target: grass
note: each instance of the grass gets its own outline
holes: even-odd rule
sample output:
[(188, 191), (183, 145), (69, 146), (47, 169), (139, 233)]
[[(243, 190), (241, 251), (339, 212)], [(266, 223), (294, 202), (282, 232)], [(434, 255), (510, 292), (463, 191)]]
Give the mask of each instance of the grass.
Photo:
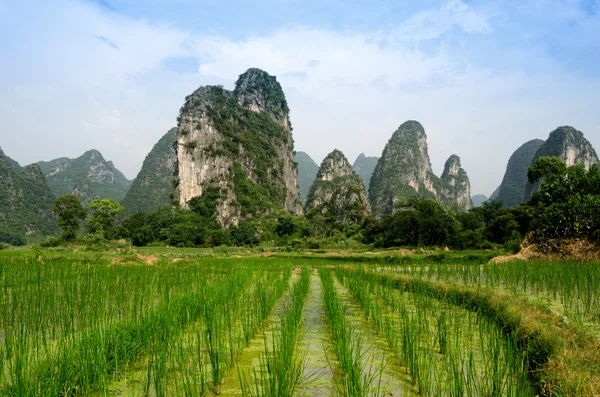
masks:
[(569, 323), (540, 306), (501, 290), (440, 281), (417, 279), (409, 277), (372, 272), (362, 275), (391, 288), (426, 296), (477, 312), (492, 322), (504, 334), (513, 338), (516, 348), (526, 353), (529, 361), (529, 371), (539, 392), (545, 395), (572, 396), (595, 396), (600, 387), (600, 340), (574, 324)]
[(353, 397), (375, 396), (379, 395), (379, 384), (382, 368), (372, 372), (372, 361), (368, 364), (362, 349), (362, 338), (360, 334), (354, 331), (346, 313), (346, 308), (336, 293), (331, 271), (322, 267), (318, 272), (322, 282), (324, 307), (327, 318), (328, 326), (337, 359), (337, 364), (340, 370), (340, 376), (336, 378), (336, 386), (337, 392), (340, 396)]
[(261, 357), (259, 369), (254, 368), (251, 380), (245, 372), (239, 374), (243, 396), (293, 396), (301, 385), (305, 357), (295, 352), (298, 340), (304, 305), (309, 288), (310, 278), (309, 268), (303, 268), (299, 281), (292, 287), (290, 301), (285, 306), (280, 321), (280, 326), (272, 335), (270, 340), (265, 339), (265, 354)]
[[(544, 261), (487, 264), (488, 253), (425, 253), (411, 257), (363, 253), (349, 255), (303, 254), (261, 258), (253, 250), (238, 258), (214, 258), (218, 255), (236, 255), (236, 251), (179, 250), (154, 248), (143, 251), (115, 248), (114, 252), (54, 250), (2, 250), (0, 254), (0, 395), (14, 396), (108, 395), (123, 389), (123, 395), (196, 396), (224, 393), (223, 382), (247, 396), (282, 396), (298, 394), (306, 382), (304, 366), (316, 358), (298, 351), (310, 274), (317, 267), (322, 282), (325, 338), (331, 340), (334, 354), (329, 357), (336, 394), (346, 396), (380, 395), (382, 367), (375, 365), (363, 339), (375, 330), (388, 343), (394, 365), (421, 395), (475, 395), (508, 396), (527, 395), (531, 381), (540, 395), (569, 396), (595, 396), (600, 388), (600, 268), (592, 262)], [(235, 366), (251, 343), (259, 351), (255, 359), (260, 365), (254, 372), (237, 372)], [(367, 320), (359, 326), (349, 318), (349, 311), (364, 314)], [(292, 268), (302, 268), (302, 273), (291, 286)], [(276, 318), (273, 332), (264, 328)]]
[[(437, 395), (440, 390), (439, 386), (444, 385), (456, 395), (470, 387), (478, 393), (469, 395), (521, 396), (528, 395), (527, 371), (522, 364), (525, 360), (521, 352), (509, 347), (510, 341), (488, 322), (466, 311), (453, 307), (424, 295), (399, 292), (377, 283), (361, 271), (343, 269), (338, 266), (336, 273), (338, 277), (363, 307), (378, 331), (385, 336), (398, 361), (403, 365), (420, 394), (427, 395)], [(514, 394), (506, 394), (510, 387)], [(489, 366), (483, 364), (489, 362), (493, 364)]]

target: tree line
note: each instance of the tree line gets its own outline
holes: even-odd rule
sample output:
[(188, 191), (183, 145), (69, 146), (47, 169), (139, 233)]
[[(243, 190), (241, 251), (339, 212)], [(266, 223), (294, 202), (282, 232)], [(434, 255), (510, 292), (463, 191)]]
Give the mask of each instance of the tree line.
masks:
[(318, 248), (328, 245), (370, 245), (376, 248), (386, 248), (404, 246), (446, 246), (456, 249), (483, 249), (503, 246), (516, 251), (526, 235), (531, 241), (551, 248), (564, 239), (582, 239), (600, 242), (600, 167), (594, 165), (587, 171), (583, 165), (569, 167), (558, 157), (540, 157), (529, 169), (528, 177), (531, 182), (541, 181), (541, 189), (533, 195), (530, 201), (516, 207), (506, 208), (498, 201), (487, 201), (482, 206), (466, 211), (456, 208), (448, 208), (435, 201), (416, 197), (396, 204), (394, 213), (380, 218), (368, 217), (343, 221), (333, 213), (311, 212), (305, 216), (295, 216), (284, 211), (274, 212), (267, 216), (243, 219), (235, 226), (224, 230), (217, 221), (213, 199), (199, 198), (191, 201), (189, 211), (168, 205), (151, 212), (140, 212), (120, 220), (124, 207), (110, 199), (94, 200), (84, 210), (77, 196), (70, 194), (59, 197), (53, 206), (63, 233), (59, 241), (70, 242), (81, 236), (80, 226), (85, 225), (84, 241), (99, 241), (126, 238), (135, 246), (162, 245), (186, 247), (243, 246), (267, 245), (297, 248)]

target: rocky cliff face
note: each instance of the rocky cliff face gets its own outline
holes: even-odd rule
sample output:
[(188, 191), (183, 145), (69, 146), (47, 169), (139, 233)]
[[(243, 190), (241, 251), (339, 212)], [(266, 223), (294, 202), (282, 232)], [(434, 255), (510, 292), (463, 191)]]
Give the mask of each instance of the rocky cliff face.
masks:
[(298, 173), (297, 180), (300, 201), (305, 204), (306, 198), (311, 187), (316, 178), (319, 168), (319, 167), (307, 153), (300, 151), (294, 155), (294, 160), (297, 164)]
[(318, 213), (335, 218), (339, 223), (351, 223), (358, 222), (370, 214), (370, 208), (368, 198), (361, 178), (356, 173), (342, 152), (336, 149), (324, 159), (320, 167), (316, 178), (307, 197), (306, 208), (308, 215)]
[(361, 153), (356, 159), (353, 165), (353, 167), (356, 172), (363, 180), (366, 189), (368, 190), (370, 185), (370, 180), (379, 159), (378, 157), (368, 157)]
[(470, 185), (467, 173), (461, 168), (459, 156), (452, 155), (446, 163), (442, 178), (437, 177), (432, 171), (428, 151), (425, 130), (418, 121), (407, 121), (396, 130), (384, 149), (383, 153), (374, 170), (369, 191), (369, 196), (373, 211), (377, 216), (393, 213), (396, 203), (415, 195), (436, 200), (447, 205), (457, 205), (466, 210), (471, 209), (470, 194)]
[(123, 199), (131, 183), (114, 165), (111, 161), (106, 161), (98, 150), (89, 150), (76, 159), (60, 158), (47, 162), (37, 162), (51, 190), (56, 197), (69, 193), (77, 195), (84, 206), (96, 199), (110, 198), (118, 202)]
[(472, 208), (470, 184), (466, 171), (462, 168), (460, 158), (453, 153), (446, 162), (440, 181), (435, 185), (436, 189), (436, 196), (439, 201), (447, 206), (451, 206), (455, 205), (466, 210)]
[(176, 172), (177, 158), (177, 154), (175, 150), (175, 144), (177, 140), (178, 128), (172, 128), (157, 142), (145, 159), (142, 167), (136, 178), (133, 182), (125, 197), (121, 203), (125, 208), (125, 215), (130, 215), (137, 212), (146, 212), (153, 211), (164, 205), (172, 204), (173, 200), (173, 184)]
[(48, 187), (40, 169), (38, 165), (31, 165), (21, 168), (18, 163), (8, 157), (0, 149), (0, 240), (13, 244), (55, 233), (58, 231), (58, 226), (53, 214), (52, 209), (54, 202), (54, 196)]
[(524, 201), (526, 187), (528, 183), (528, 179), (527, 174), (529, 165), (532, 164), (534, 156), (545, 141), (538, 139), (534, 139), (524, 144), (515, 151), (511, 156), (508, 162), (505, 174), (496, 196), (494, 200), (502, 201), (505, 207), (511, 207), (520, 205)]
[(224, 226), (237, 225), (240, 219), (281, 209), (297, 214), (302, 214), (296, 181), (297, 169), (293, 159), (293, 142), (288, 107), (282, 90), (276, 78), (259, 69), (250, 69), (239, 77), (233, 93), (218, 86), (201, 87), (187, 98), (178, 118), (177, 159), (177, 182), (176, 195), (182, 208), (188, 208), (191, 200), (210, 201), (209, 205), (216, 207), (217, 221)]
[[(531, 163), (534, 163), (539, 157), (546, 156), (555, 156), (564, 160), (567, 166), (583, 164), (588, 169), (594, 164), (598, 164), (599, 160), (596, 152), (589, 141), (584, 137), (583, 133), (570, 126), (562, 126), (551, 132), (547, 140), (539, 147), (534, 156)], [(528, 201), (531, 197), (531, 195), (539, 190), (543, 181), (538, 181), (532, 184), (528, 182), (525, 190), (524, 201)]]

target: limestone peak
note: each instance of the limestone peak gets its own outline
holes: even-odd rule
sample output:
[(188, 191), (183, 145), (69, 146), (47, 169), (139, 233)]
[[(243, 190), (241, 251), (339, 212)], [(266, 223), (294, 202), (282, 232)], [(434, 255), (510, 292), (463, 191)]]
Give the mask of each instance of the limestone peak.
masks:
[(322, 162), (319, 171), (317, 175), (317, 179), (330, 181), (337, 177), (355, 174), (354, 170), (343, 153), (337, 149), (335, 149), (330, 153), (328, 154)]

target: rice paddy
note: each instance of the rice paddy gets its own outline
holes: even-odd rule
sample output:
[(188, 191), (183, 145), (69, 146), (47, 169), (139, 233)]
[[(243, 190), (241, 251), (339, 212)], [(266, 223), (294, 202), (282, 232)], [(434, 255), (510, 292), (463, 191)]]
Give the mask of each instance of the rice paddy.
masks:
[(383, 260), (355, 261), (351, 256), (339, 258), (270, 257), (200, 258), (173, 250), (152, 257), (129, 253), (11, 250), (0, 252), (0, 395), (13, 396), (376, 396), (592, 396), (600, 394), (600, 343), (597, 332), (600, 327), (600, 268), (593, 263), (545, 262), (473, 263), (457, 259), (455, 263), (439, 263), (426, 257), (392, 264)]

